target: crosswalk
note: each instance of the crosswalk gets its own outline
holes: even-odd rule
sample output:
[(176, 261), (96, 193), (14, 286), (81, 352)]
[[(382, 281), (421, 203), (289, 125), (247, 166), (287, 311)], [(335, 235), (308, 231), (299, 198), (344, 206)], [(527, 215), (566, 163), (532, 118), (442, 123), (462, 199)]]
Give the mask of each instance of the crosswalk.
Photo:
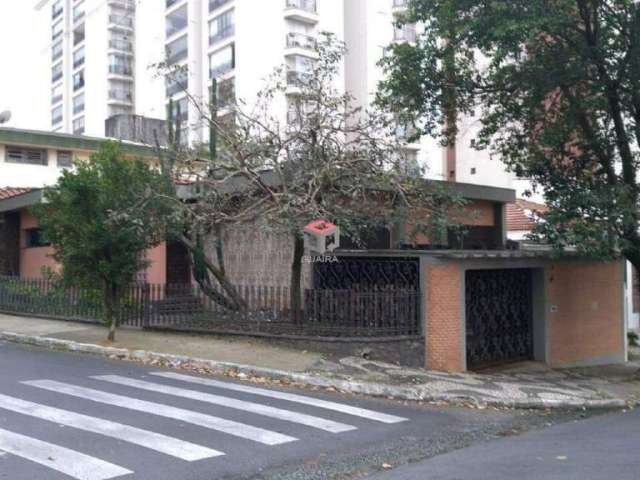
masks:
[[(232, 438), (245, 443), (269, 448), (315, 439), (308, 433), (315, 431), (322, 435), (343, 435), (371, 425), (388, 425), (405, 422), (407, 418), (315, 397), (171, 372), (152, 372), (146, 379), (120, 375), (94, 375), (72, 382), (49, 379), (25, 380), (18, 383), (25, 387), (19, 396), (0, 393), (0, 412), (12, 413), (44, 423), (38, 431), (46, 431), (46, 425), (60, 426), (139, 447), (153, 455), (158, 454), (189, 463), (225, 458)], [(135, 465), (116, 465), (111, 457), (100, 459), (75, 446), (71, 448), (51, 442), (49, 437), (39, 438), (29, 432), (20, 432), (13, 424), (0, 427), (0, 451), (58, 473), (64, 478), (83, 480), (105, 480), (115, 478), (136, 478)], [(210, 433), (195, 439), (184, 438), (184, 429), (179, 435), (152, 431), (165, 429), (168, 421), (191, 425)], [(163, 421), (154, 422), (152, 428), (132, 425), (140, 414)], [(96, 406), (109, 409), (98, 415), (89, 415), (85, 412)], [(24, 391), (30, 392), (43, 403), (24, 398)], [(109, 418), (113, 411), (122, 412), (116, 421)], [(55, 400), (56, 405), (44, 404)], [(327, 415), (339, 417), (326, 419)]]

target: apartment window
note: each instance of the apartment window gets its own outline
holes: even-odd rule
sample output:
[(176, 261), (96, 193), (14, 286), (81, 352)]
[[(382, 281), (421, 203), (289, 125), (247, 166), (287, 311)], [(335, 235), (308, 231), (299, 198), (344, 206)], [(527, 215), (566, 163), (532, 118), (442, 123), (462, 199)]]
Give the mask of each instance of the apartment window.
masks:
[(73, 111), (74, 115), (78, 114), (84, 111), (85, 109), (85, 97), (84, 93), (81, 94), (73, 98)]
[(169, 8), (179, 2), (181, 0), (166, 0), (166, 8)]
[(73, 57), (73, 68), (77, 68), (84, 64), (85, 60), (85, 50), (84, 45), (74, 52)]
[(73, 133), (77, 135), (82, 135), (85, 131), (85, 121), (84, 117), (81, 117), (73, 121)]
[(52, 26), (52, 39), (55, 40), (60, 37), (63, 33), (64, 23), (62, 20), (60, 20)]
[(52, 125), (55, 125), (61, 122), (62, 122), (63, 116), (63, 109), (62, 105), (59, 106), (52, 109), (51, 115)]
[(63, 86), (64, 85), (60, 84), (52, 88), (52, 95), (51, 102), (52, 100), (52, 105), (57, 103), (61, 101), (63, 98)]
[(60, 41), (56, 42), (52, 45), (52, 60), (55, 61), (62, 57), (63, 53), (63, 43), (61, 39)]
[(73, 19), (74, 23), (77, 22), (85, 16), (85, 8), (84, 1), (77, 3), (73, 8)]
[[(173, 121), (179, 120), (183, 123), (188, 120), (188, 101), (186, 97), (172, 103), (173, 108), (172, 111), (172, 117)], [(167, 106), (167, 110), (169, 114), (169, 106)]]
[(73, 36), (73, 42), (74, 46), (76, 46), (85, 40), (85, 27), (84, 23), (74, 29)]
[(169, 64), (173, 64), (185, 59), (188, 57), (188, 38), (186, 34), (168, 44), (166, 48), (167, 60)]
[(234, 10), (231, 10), (220, 15), (209, 22), (209, 44), (213, 45), (231, 36), (235, 33)]
[(231, 44), (220, 50), (213, 53), (209, 56), (210, 66), (210, 77), (213, 78), (224, 74), (235, 69), (235, 46)]
[(165, 78), (166, 91), (166, 95), (170, 97), (180, 92), (184, 91), (188, 89), (188, 72), (184, 69), (171, 74)]
[(72, 152), (70, 151), (57, 151), (57, 166), (60, 167), (71, 167), (73, 162), (72, 161)]
[(85, 83), (84, 74), (84, 70), (82, 70), (73, 75), (73, 90), (76, 91), (84, 87)]
[(188, 10), (186, 4), (181, 7), (170, 13), (166, 18), (166, 37), (169, 37), (180, 31), (186, 29), (188, 24)]
[(406, 24), (399, 27), (394, 27), (394, 40), (404, 42), (414, 42), (416, 39), (416, 30), (415, 25), (411, 24)]
[(50, 242), (46, 238), (42, 229), (40, 228), (30, 228), (25, 230), (25, 248), (36, 248), (49, 246)]
[(121, 54), (114, 54), (109, 54), (109, 72), (115, 74), (128, 76), (132, 76), (132, 66), (130, 58), (125, 55)]
[(59, 62), (59, 63), (53, 66), (52, 69), (52, 82), (56, 82), (62, 78), (63, 76), (63, 66), (62, 62)]
[(62, 14), (63, 10), (63, 0), (56, 0), (52, 5), (52, 19), (54, 20), (60, 16)]
[(47, 151), (42, 149), (29, 149), (21, 147), (6, 146), (6, 162), (11, 163), (38, 165), (46, 166), (48, 164), (47, 155)]
[(230, 0), (209, 0), (209, 12), (213, 12), (213, 11), (230, 2)]
[(287, 84), (295, 86), (303, 86), (308, 84), (311, 79), (313, 72), (314, 62), (312, 59), (305, 56), (297, 55), (287, 57)]
[(316, 0), (286, 0), (286, 5), (287, 9), (300, 9), (306, 11), (310, 13), (317, 13), (317, 4)]
[(234, 105), (236, 101), (235, 83), (235, 79), (231, 78), (218, 83), (217, 94), (217, 106), (222, 109), (230, 107)]

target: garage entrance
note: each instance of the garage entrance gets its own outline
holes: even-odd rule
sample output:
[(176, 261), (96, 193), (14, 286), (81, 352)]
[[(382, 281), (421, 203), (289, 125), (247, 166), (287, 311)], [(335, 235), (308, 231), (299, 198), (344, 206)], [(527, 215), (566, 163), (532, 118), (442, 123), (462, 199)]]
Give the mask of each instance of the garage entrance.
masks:
[(467, 270), (466, 275), (465, 293), (466, 325), (466, 351), (467, 365), (470, 369), (503, 363), (527, 360), (532, 360), (534, 356), (533, 343), (533, 277), (531, 269), (496, 269), (494, 270)]

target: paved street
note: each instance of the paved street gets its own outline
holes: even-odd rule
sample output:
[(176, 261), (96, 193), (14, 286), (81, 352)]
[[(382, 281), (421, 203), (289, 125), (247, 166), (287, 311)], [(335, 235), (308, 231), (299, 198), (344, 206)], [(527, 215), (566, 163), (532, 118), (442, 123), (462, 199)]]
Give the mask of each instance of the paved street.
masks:
[(452, 452), (387, 473), (373, 476), (369, 480), (464, 480), (471, 478), (478, 480), (598, 480), (606, 479), (619, 480), (638, 480), (640, 476), (640, 458), (637, 451), (640, 440), (640, 409), (624, 413), (617, 413), (556, 426), (517, 437), (503, 439)]
[(253, 385), (187, 375), (92, 357), (28, 349), (9, 344), (0, 344), (0, 478), (15, 480), (56, 480), (60, 479), (103, 480), (111, 478), (168, 480), (234, 478), (282, 478), (310, 468), (316, 473), (306, 473), (302, 478), (330, 478), (326, 470), (350, 473), (378, 468), (386, 461), (401, 462), (402, 455), (421, 455), (427, 451), (454, 448), (469, 436), (484, 438), (484, 433), (507, 428), (522, 419), (512, 413), (476, 412), (462, 409), (430, 408), (308, 391), (275, 390)]

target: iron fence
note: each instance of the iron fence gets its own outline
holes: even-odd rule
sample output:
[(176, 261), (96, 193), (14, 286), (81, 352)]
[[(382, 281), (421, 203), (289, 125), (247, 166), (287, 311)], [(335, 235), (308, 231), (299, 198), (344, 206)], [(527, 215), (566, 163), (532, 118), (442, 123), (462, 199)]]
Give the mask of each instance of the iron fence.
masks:
[[(351, 289), (347, 290), (307, 289), (303, 291), (301, 311), (295, 314), (290, 309), (291, 290), (285, 287), (244, 285), (234, 287), (246, 305), (241, 309), (226, 308), (206, 294), (196, 285), (134, 284), (127, 288), (123, 295), (119, 311), (119, 325), (128, 327), (193, 331), (262, 334), (278, 336), (383, 337), (420, 336), (420, 294), (415, 290), (390, 286), (363, 290)], [(0, 311), (100, 323), (104, 317), (100, 289), (68, 288), (48, 279), (29, 280), (12, 277), (0, 277)]]

